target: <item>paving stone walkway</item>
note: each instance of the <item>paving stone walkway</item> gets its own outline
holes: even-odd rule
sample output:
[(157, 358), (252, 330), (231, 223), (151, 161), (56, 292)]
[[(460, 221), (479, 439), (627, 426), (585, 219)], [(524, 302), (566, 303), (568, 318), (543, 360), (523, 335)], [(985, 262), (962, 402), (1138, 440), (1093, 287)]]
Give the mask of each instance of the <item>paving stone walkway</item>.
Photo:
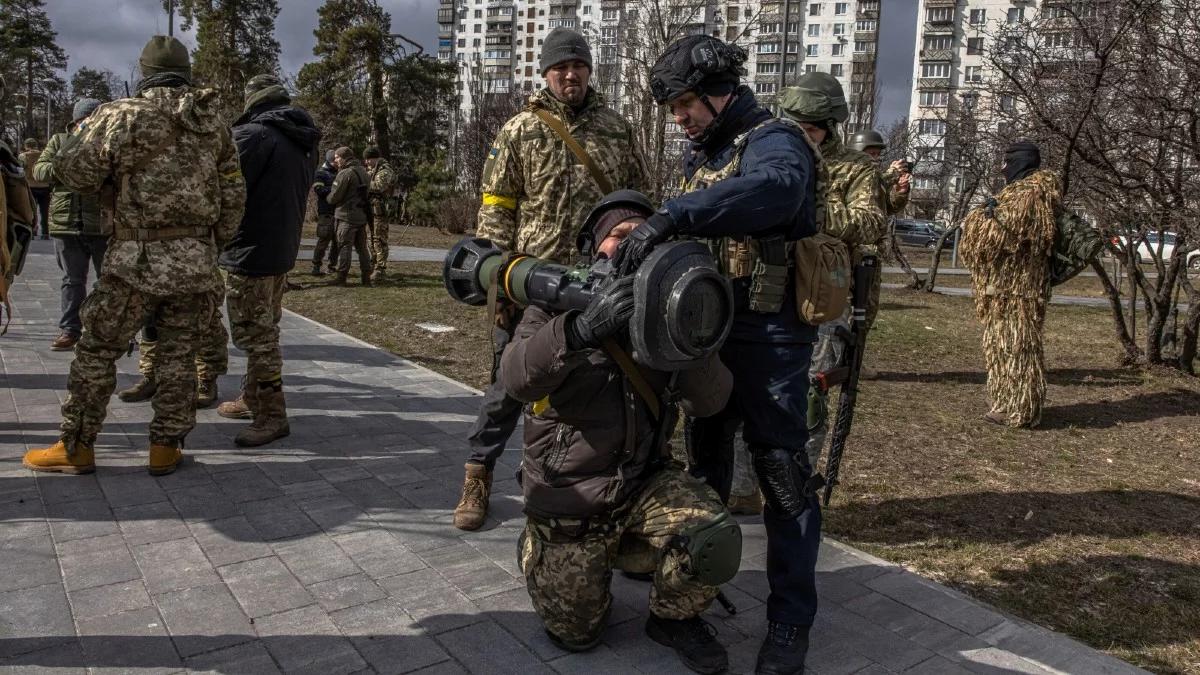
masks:
[[(113, 403), (97, 449), (99, 471), (86, 477), (32, 474), (19, 466), (25, 449), (54, 442), (70, 355), (48, 351), (58, 316), (58, 274), (48, 242), (39, 241), (14, 289), (17, 317), (0, 344), (0, 668), (5, 672), (398, 673), (681, 673), (673, 653), (644, 637), (647, 586), (618, 577), (614, 581), (615, 605), (603, 645), (586, 655), (561, 652), (545, 638), (519, 576), (514, 557), (522, 510), (514, 477), (519, 454), (513, 449), (500, 460), (490, 521), (482, 532), (462, 534), (449, 524), (462, 477), (463, 438), (476, 409), (478, 392), (290, 312), (282, 322), (292, 436), (265, 449), (237, 450), (230, 440), (241, 424), (203, 410), (188, 444), (189, 463), (173, 475), (153, 479), (143, 470), (150, 405)], [(1050, 631), (1014, 619), (895, 566), (826, 539), (818, 569), (822, 601), (809, 662), (814, 673), (1132, 673), (1141, 671)], [(709, 616), (730, 652), (732, 673), (749, 673), (765, 627), (764, 533), (758, 522), (746, 518), (743, 569), (725, 590), (740, 614), (713, 608)], [(245, 360), (235, 351), (221, 390), (234, 393)], [(120, 387), (133, 382), (134, 357), (120, 361)]]

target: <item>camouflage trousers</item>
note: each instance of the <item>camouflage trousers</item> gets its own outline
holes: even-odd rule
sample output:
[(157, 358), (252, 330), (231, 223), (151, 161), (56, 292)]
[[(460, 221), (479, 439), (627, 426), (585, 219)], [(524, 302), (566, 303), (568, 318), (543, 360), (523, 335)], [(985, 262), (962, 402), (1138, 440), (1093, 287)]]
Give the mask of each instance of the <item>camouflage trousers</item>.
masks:
[(227, 306), (233, 343), (247, 355), (247, 368), (244, 391), (257, 391), (252, 386), (259, 382), (273, 382), (281, 379), (283, 364), (279, 343), (279, 330), (278, 325), (282, 315), (282, 298), (286, 288), (286, 274), (260, 277), (251, 277), (230, 273), (227, 278)]
[(389, 252), (389, 244), (388, 240), (389, 230), (389, 224), (386, 214), (386, 199), (371, 198), (374, 211), (374, 225), (369, 227), (369, 237), (368, 242), (370, 254), (374, 270), (381, 272), (386, 270)]
[[(195, 338), (196, 355), (194, 360), (197, 380), (214, 380), (228, 371), (228, 334), (224, 326), (219, 308), (224, 302), (224, 289), (213, 293), (211, 302), (215, 309), (210, 322), (199, 330)], [(148, 314), (145, 319), (138, 347), (139, 353), (138, 370), (146, 379), (155, 379), (155, 366), (157, 358), (159, 336), (156, 326), (156, 318), (154, 314)]]
[(84, 332), (77, 345), (68, 380), (68, 396), (62, 407), (61, 437), (73, 449), (72, 439), (92, 446), (101, 429), (116, 382), (116, 361), (125, 353), (129, 341), (143, 324), (147, 312), (154, 313), (159, 334), (156, 369), (160, 384), (152, 399), (154, 414), (149, 429), (151, 443), (167, 444), (178, 443), (195, 425), (196, 376), (194, 372), (195, 334), (209, 323), (215, 310), (211, 293), (164, 296), (147, 295), (114, 276), (102, 275), (81, 309)]
[(612, 602), (610, 587), (613, 568), (654, 575), (650, 596), (651, 613), (665, 619), (683, 619), (697, 616), (707, 609), (720, 589), (695, 582), (685, 570), (686, 554), (668, 545), (684, 529), (716, 518), (726, 510), (714, 491), (703, 483), (673, 466), (659, 471), (625, 508), (604, 523), (589, 522), (585, 533), (576, 533), (581, 521), (555, 521), (551, 524), (530, 518), (520, 541), (519, 561), (534, 608), (548, 631), (570, 643), (592, 642), (602, 630)]

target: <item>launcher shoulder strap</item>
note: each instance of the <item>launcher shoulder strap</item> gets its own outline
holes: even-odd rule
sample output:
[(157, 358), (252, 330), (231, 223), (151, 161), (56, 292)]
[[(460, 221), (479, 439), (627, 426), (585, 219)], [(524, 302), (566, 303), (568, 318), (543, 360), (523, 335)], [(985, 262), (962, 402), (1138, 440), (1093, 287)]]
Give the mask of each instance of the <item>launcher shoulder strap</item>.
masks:
[(585, 149), (570, 133), (564, 124), (550, 112), (542, 108), (536, 108), (532, 111), (559, 136), (579, 161), (583, 164), (604, 194), (609, 194), (614, 190), (611, 183), (592, 159)]
[(613, 339), (609, 338), (603, 341), (602, 346), (605, 351), (618, 365), (635, 390), (647, 405), (655, 421), (662, 419), (662, 403), (653, 388), (646, 379), (640, 368), (625, 351)]

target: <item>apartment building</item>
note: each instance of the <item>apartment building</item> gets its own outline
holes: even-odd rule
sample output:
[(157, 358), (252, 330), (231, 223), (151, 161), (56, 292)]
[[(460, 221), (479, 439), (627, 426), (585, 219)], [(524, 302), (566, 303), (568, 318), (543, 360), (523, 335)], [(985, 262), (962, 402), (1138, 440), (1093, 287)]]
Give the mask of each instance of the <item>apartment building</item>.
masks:
[[(438, 10), (440, 59), (459, 63), (458, 88), (462, 113), (467, 117), (482, 97), (532, 91), (544, 84), (538, 71), (538, 58), (545, 35), (560, 25), (580, 31), (592, 45), (596, 81), (614, 106), (622, 107), (636, 88), (626, 86), (629, 44), (642, 44), (637, 32), (645, 30), (653, 3), (642, 0), (442, 0)], [(880, 23), (881, 0), (703, 0), (683, 4), (681, 0), (664, 0), (663, 4), (682, 18), (672, 31), (677, 34), (708, 34), (742, 45), (749, 53), (747, 83), (769, 105), (777, 93), (805, 72), (820, 70), (838, 76), (852, 101), (852, 127), (870, 126), (874, 119), (875, 59)]]

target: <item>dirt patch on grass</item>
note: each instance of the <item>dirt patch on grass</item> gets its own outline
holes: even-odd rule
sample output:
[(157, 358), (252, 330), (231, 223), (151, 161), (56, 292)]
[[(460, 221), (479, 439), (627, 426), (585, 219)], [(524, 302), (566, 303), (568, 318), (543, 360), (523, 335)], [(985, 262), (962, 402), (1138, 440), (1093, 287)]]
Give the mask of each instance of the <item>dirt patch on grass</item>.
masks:
[[(1020, 432), (981, 423), (987, 408), (978, 328), (968, 299), (885, 289), (882, 310), (870, 339), (867, 361), (880, 377), (863, 383), (855, 425), (832, 506), (826, 512), (826, 531), (838, 538), (1030, 620), (1061, 631), (1143, 667), (1163, 673), (1200, 673), (1200, 415), (1200, 381), (1170, 372), (1121, 369), (1106, 310), (1052, 306), (1047, 321), (1048, 400), (1042, 429)], [(456, 304), (444, 292), (437, 263), (400, 263), (388, 267), (399, 278), (378, 288), (325, 288), (326, 281), (303, 274), (291, 277), (303, 289), (285, 295), (285, 306), (476, 387), (485, 385), (490, 364), (490, 326), (483, 309)], [(427, 320), (454, 327), (454, 333), (431, 334), (414, 325)]]

